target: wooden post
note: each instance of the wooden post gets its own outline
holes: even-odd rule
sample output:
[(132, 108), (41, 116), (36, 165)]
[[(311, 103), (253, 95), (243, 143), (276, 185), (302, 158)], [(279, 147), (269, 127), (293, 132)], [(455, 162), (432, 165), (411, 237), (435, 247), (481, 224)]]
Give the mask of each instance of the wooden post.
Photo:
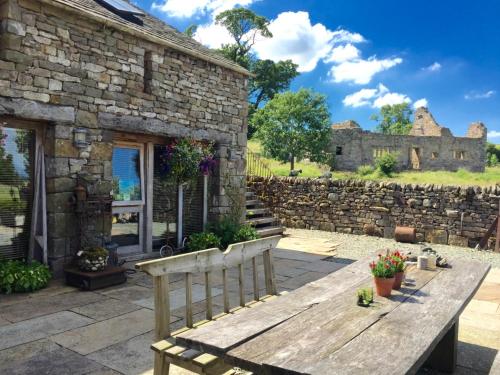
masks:
[(154, 146), (152, 142), (148, 142), (145, 149), (145, 157), (146, 169), (145, 179), (146, 177), (145, 192), (146, 202), (144, 210), (144, 215), (145, 219), (144, 222), (145, 236), (144, 247), (143, 251), (150, 254), (153, 250), (153, 237), (152, 233), (153, 211), (153, 186), (154, 164)]
[(266, 293), (269, 295), (275, 295), (276, 293), (276, 289), (274, 277), (273, 263), (272, 258), (271, 251), (267, 250), (263, 252), (264, 267), (265, 277)]
[(183, 233), (183, 184), (179, 184), (178, 187), (178, 197), (177, 218), (177, 246), (179, 249), (182, 245)]
[(500, 252), (500, 199), (499, 202), (499, 210), (497, 218), (497, 222), (496, 239), (495, 248), (495, 252)]
[(245, 306), (244, 285), (244, 271), (243, 264), (239, 264), (238, 266), (239, 276), (239, 292), (240, 306), (243, 307)]
[(253, 278), (254, 298), (255, 302), (259, 300), (259, 293), (258, 276), (258, 272), (256, 260), (256, 256), (252, 258)]
[(228, 284), (227, 277), (227, 271), (225, 268), (222, 270), (223, 288), (223, 297), (224, 313), (228, 313), (230, 308), (229, 307), (229, 294), (228, 287), (227, 282)]
[(211, 272), (205, 272), (205, 279), (206, 299), (206, 318), (207, 320), (211, 320), (213, 316), (212, 303), (212, 293)]
[(204, 175), (203, 178), (203, 228), (205, 231), (208, 223), (208, 175)]
[(192, 273), (187, 272), (189, 273), (186, 273), (186, 325), (189, 329), (193, 327), (193, 322), (192, 301)]
[[(153, 277), (154, 304), (155, 322), (155, 342), (163, 339), (170, 335), (170, 314), (169, 291), (169, 279), (167, 275)], [(168, 374), (170, 365), (166, 360), (163, 354), (155, 353), (154, 368), (154, 375), (161, 375)]]

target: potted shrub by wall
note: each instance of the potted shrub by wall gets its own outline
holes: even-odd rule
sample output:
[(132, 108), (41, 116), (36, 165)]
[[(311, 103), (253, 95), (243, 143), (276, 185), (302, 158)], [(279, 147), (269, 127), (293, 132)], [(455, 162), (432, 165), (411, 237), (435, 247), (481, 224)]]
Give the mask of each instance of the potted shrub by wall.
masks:
[(370, 268), (372, 273), (374, 277), (374, 281), (376, 288), (377, 295), (383, 297), (387, 297), (391, 295), (392, 290), (395, 280), (395, 275), (396, 271), (395, 262), (390, 255), (383, 256), (379, 255), (377, 261), (370, 262)]
[(406, 266), (405, 262), (406, 258), (403, 253), (402, 253), (397, 250), (396, 251), (391, 253), (390, 255), (396, 269), (394, 285), (393, 284), (393, 289), (398, 290), (400, 289), (405, 276), (405, 272)]
[(101, 247), (94, 247), (88, 248), (77, 253), (78, 261), (78, 266), (80, 270), (87, 272), (96, 272), (104, 270), (107, 265), (109, 257), (108, 251)]

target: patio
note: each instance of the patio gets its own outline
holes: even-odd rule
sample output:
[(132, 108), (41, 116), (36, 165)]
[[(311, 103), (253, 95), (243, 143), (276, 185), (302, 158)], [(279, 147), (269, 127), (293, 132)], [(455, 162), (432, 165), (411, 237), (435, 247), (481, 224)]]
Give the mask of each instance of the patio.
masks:
[[(143, 273), (130, 274), (126, 284), (93, 292), (80, 292), (59, 282), (53, 282), (50, 287), (35, 294), (3, 296), (0, 303), (0, 372), (11, 374), (152, 374), (153, 355), (149, 347), (153, 340), (152, 331), (154, 318), (152, 308), (153, 302), (151, 278)], [(294, 289), (338, 270), (370, 249), (397, 248), (419, 248), (411, 245), (401, 246), (389, 240), (332, 233), (291, 230), (288, 237), (284, 238), (274, 252), (276, 277), (280, 291)], [(457, 374), (500, 374), (500, 356), (496, 354), (500, 348), (500, 272), (498, 256), (486, 259), (487, 253), (476, 255), (465, 249), (446, 246), (435, 246), (438, 252), (448, 255), (480, 257), (491, 262), (493, 267), (480, 289), (463, 314), (460, 320), (460, 337)], [(177, 318), (173, 324), (173, 329), (183, 326), (184, 285), (183, 275), (170, 279), (172, 314)], [(194, 321), (204, 319), (204, 282), (202, 276), (193, 278)], [(222, 299), (220, 281), (214, 278), (213, 293), (216, 313), (222, 310)], [(229, 297), (237, 302), (238, 292), (236, 286)], [(238, 272), (231, 270), (228, 277), (236, 281)], [(173, 374), (188, 374), (185, 370), (174, 369)], [(249, 300), (252, 293), (248, 290)], [(246, 273), (250, 279), (252, 273)]]

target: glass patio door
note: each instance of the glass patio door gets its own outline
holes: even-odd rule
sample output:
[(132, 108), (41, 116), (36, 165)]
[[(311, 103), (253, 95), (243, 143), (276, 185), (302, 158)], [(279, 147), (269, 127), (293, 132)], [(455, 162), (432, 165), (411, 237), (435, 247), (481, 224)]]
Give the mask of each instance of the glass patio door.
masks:
[(118, 247), (119, 254), (124, 254), (139, 253), (143, 251), (144, 232), (143, 234), (145, 205), (144, 172), (144, 145), (131, 143), (115, 143), (113, 150), (112, 162), (113, 178), (113, 197), (112, 242), (118, 243)]

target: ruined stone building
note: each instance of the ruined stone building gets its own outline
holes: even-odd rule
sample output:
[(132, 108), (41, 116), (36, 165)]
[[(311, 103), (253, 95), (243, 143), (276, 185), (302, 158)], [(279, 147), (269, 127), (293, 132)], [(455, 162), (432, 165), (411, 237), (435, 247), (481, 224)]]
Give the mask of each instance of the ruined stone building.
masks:
[(354, 121), (347, 121), (332, 125), (332, 136), (331, 149), (335, 156), (335, 168), (339, 170), (348, 170), (353, 171), (363, 165), (373, 165), (376, 158), (388, 152), (397, 154), (398, 170), (442, 170), (455, 171), (461, 168), (476, 172), (484, 172), (486, 157), (486, 144), (487, 130), (483, 123), (472, 123), (469, 127), (466, 137), (455, 137), (448, 128), (440, 126), (435, 120), (427, 108), (418, 108), (415, 113), (413, 126), (411, 132), (407, 135), (389, 135), (362, 130), (360, 126)]
[[(35, 259), (46, 260), (57, 272), (83, 246), (82, 235), (87, 243), (101, 245), (108, 241), (117, 242), (119, 255), (139, 257), (149, 255), (165, 242), (165, 233), (172, 223), (175, 232), (176, 189), (163, 188), (156, 177), (157, 148), (179, 138), (191, 138), (215, 143), (218, 170), (210, 178), (207, 197), (203, 203), (199, 184), (185, 194), (185, 227), (201, 232), (202, 215), (208, 210), (208, 220), (225, 213), (237, 197), (244, 203), (247, 118), (247, 71), (130, 4), (122, 1), (90, 0), (0, 0), (0, 257), (23, 258), (30, 252)], [(80, 187), (86, 188), (87, 200), (83, 208), (74, 204)], [(113, 187), (117, 179), (128, 193), (118, 195)], [(228, 196), (228, 183), (232, 188), (232, 201)]]

